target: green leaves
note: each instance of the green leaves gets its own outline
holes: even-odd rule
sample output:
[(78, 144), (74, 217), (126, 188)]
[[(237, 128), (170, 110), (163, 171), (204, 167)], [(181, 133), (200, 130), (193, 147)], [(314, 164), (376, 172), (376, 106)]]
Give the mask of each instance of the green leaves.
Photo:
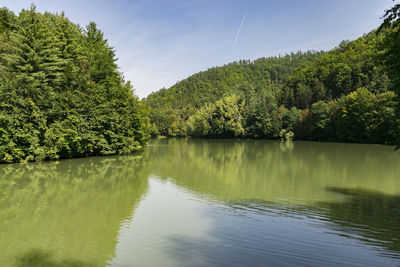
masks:
[[(263, 95), (268, 95), (267, 98), (276, 98), (278, 93), (288, 76), (292, 74), (295, 68), (304, 64), (320, 56), (321, 52), (298, 52), (279, 57), (263, 58), (258, 59), (253, 62), (243, 60), (220, 67), (212, 68), (206, 71), (195, 74), (167, 89), (162, 89), (148, 96), (144, 101), (147, 105), (151, 107), (150, 116), (151, 122), (155, 124), (158, 132), (162, 135), (171, 136), (183, 135), (178, 126), (187, 121), (191, 116), (195, 116), (196, 110), (200, 109), (208, 103), (213, 104), (227, 96), (234, 94), (240, 95), (240, 96), (248, 106), (255, 106), (254, 102), (259, 102), (257, 98)], [(271, 102), (268, 99), (267, 106), (271, 103), (277, 104), (275, 100)], [(264, 105), (260, 103), (256, 105)], [(246, 112), (250, 110), (246, 108)], [(246, 127), (250, 127), (248, 123)]]
[[(396, 95), (390, 90), (398, 88), (400, 73), (400, 50), (399, 26), (390, 23), (391, 27), (380, 34), (373, 31), (353, 41), (344, 41), (336, 48), (328, 52), (313, 52), (290, 54), (284, 56), (258, 59), (252, 62), (243, 60), (195, 74), (167, 89), (163, 89), (148, 96), (145, 103), (151, 107), (150, 116), (151, 122), (158, 128), (152, 132), (168, 136), (241, 137), (279, 139), (297, 139), (376, 143), (393, 144), (396, 138), (400, 138), (399, 121), (400, 105), (396, 116)], [(398, 20), (398, 8), (387, 12), (387, 18)]]
[(33, 7), (28, 10), (22, 10), (18, 17), (2, 9), (0, 15), (0, 162), (14, 162), (77, 157), (81, 156), (131, 153), (143, 147), (149, 138), (149, 125), (147, 108), (134, 96), (131, 85), (124, 81), (115, 64), (115, 53), (108, 45), (102, 34), (92, 22), (85, 31), (68, 21), (65, 17), (48, 13), (40, 14)]
[(242, 111), (244, 103), (238, 95), (233, 94), (220, 99), (222, 100), (217, 101), (215, 105), (207, 105), (197, 110), (193, 116), (189, 118), (188, 122), (189, 134), (196, 136), (228, 137), (240, 137), (244, 135), (244, 129), (242, 123)]
[[(391, 8), (387, 10), (386, 9), (384, 16), (383, 15), (384, 20), (382, 24), (379, 29), (380, 30), (382, 30), (383, 28), (392, 27), (397, 27), (400, 20), (400, 3), (397, 3)], [(392, 0), (394, 1), (396, 0)]]
[(336, 120), (337, 133), (340, 139), (346, 141), (376, 143), (390, 143), (394, 141), (395, 127), (396, 120), (395, 111), (396, 102), (395, 99), (395, 95), (393, 92), (389, 92), (378, 95), (373, 94), (365, 88), (361, 88), (356, 91), (351, 93), (348, 95), (343, 97), (338, 100), (339, 108), (337, 112), (338, 116)]

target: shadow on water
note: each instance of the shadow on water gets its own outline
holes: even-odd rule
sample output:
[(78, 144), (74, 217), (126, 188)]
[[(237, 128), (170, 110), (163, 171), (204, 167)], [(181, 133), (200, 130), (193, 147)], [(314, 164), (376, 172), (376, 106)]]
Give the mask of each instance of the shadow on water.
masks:
[(19, 257), (17, 259), (15, 267), (95, 267), (95, 265), (90, 263), (85, 262), (78, 260), (59, 260), (55, 259), (54, 255), (48, 252), (41, 250), (35, 249), (31, 250)]
[(345, 195), (345, 201), (339, 202), (322, 202), (315, 206), (279, 204), (265, 201), (250, 200), (225, 203), (221, 208), (226, 209), (226, 204), (230, 210), (221, 212), (212, 211), (204, 215), (214, 221), (205, 238), (200, 239), (177, 235), (170, 236), (168, 248), (170, 255), (189, 266), (248, 266), (250, 261), (252, 266), (296, 266), (300, 264), (308, 266), (398, 266), (400, 257), (400, 196), (389, 195), (370, 190), (333, 188), (328, 188), (332, 192)]
[[(148, 174), (145, 165), (147, 161), (142, 155), (118, 157), (100, 157), (66, 160), (58, 162), (49, 162), (7, 165), (0, 165), (0, 266), (15, 266), (14, 262), (20, 254), (24, 255), (18, 259), (18, 266), (59, 266), (86, 266), (86, 262), (90, 262), (95, 266), (106, 266), (108, 261), (114, 257), (120, 229), (127, 222), (131, 220), (137, 205), (148, 189)], [(80, 260), (84, 261), (81, 265)]]
[[(254, 261), (269, 259), (268, 264), (274, 264), (274, 255), (290, 258), (276, 249), (268, 255), (257, 254), (252, 249), (262, 246), (267, 247), (277, 246), (283, 250), (291, 249), (295, 253), (304, 248), (297, 258), (324, 249), (326, 254), (311, 255), (322, 258), (331, 255), (325, 239), (333, 238), (331, 250), (338, 252), (337, 258), (331, 258), (331, 264), (342, 258), (341, 252), (359, 264), (382, 260), (367, 253), (378, 254), (386, 259), (398, 259), (400, 250), (400, 207), (398, 179), (400, 175), (400, 157), (391, 147), (356, 144), (297, 142), (287, 144), (262, 140), (202, 140), (170, 139), (168, 140), (156, 140), (149, 150), (151, 157), (151, 172), (164, 180), (170, 181), (188, 192), (201, 198), (221, 203), (233, 209), (233, 214), (241, 216), (259, 216), (259, 222), (269, 218), (276, 221), (293, 219), (293, 223), (287, 227), (295, 227), (299, 219), (318, 224), (317, 229), (325, 231), (316, 237), (313, 249), (307, 250), (302, 242), (292, 246), (288, 242), (300, 240), (307, 242), (308, 236), (299, 231), (286, 235), (287, 229), (283, 227), (271, 230), (271, 225), (256, 224), (252, 225), (246, 219), (246, 226), (237, 224), (239, 231), (226, 229), (226, 225), (232, 226), (234, 218), (230, 217), (231, 221), (220, 218), (214, 220), (217, 225), (210, 235), (218, 239), (216, 244), (181, 238), (177, 236), (171, 238), (171, 243), (175, 243), (173, 252), (188, 258), (201, 257), (207, 262), (220, 260), (218, 254), (226, 258), (247, 257), (240, 252), (247, 251)], [(252, 244), (245, 248), (240, 249), (240, 243), (254, 234)], [(350, 244), (350, 252), (340, 245), (342, 241), (341, 236)], [(274, 242), (268, 243), (271, 234), (282, 233)], [(229, 234), (243, 234), (235, 241)], [(184, 253), (189, 250), (196, 251), (196, 256)], [(357, 250), (357, 246), (363, 246), (364, 250)], [(371, 244), (373, 252), (367, 249)], [(313, 233), (314, 229), (306, 228)]]
[(302, 205), (290, 205), (286, 204), (282, 205), (275, 203), (252, 200), (226, 203), (232, 208), (239, 212), (246, 213), (250, 212), (259, 214), (262, 213), (271, 216), (283, 216), (287, 218), (300, 218), (303, 216), (309, 218), (315, 218), (329, 223), (329, 228), (336, 230), (338, 235), (358, 240), (364, 243), (375, 246), (381, 255), (393, 258), (400, 259), (400, 196), (361, 188), (352, 188), (328, 187), (326, 190), (332, 193), (338, 194), (344, 197), (343, 201), (321, 202), (314, 206)]
[(399, 252), (400, 252), (400, 195), (390, 195), (375, 191), (363, 189), (351, 189), (335, 187), (328, 187), (327, 191), (338, 193), (346, 196), (346, 200), (341, 202), (325, 202), (321, 203), (328, 219), (338, 225), (344, 233), (357, 234), (359, 240), (383, 247), (390, 251), (397, 252), (398, 258), (400, 258)]

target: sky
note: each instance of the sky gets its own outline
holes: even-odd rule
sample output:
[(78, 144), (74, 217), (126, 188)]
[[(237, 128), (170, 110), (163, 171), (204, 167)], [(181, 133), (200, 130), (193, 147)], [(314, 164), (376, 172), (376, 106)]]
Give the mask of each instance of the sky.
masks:
[(115, 49), (118, 59), (117, 63), (126, 79), (131, 81), (137, 95), (141, 98), (145, 97), (150, 93), (164, 87), (168, 88), (175, 83), (197, 72), (243, 59), (253, 60), (262, 57), (275, 56), (301, 50), (328, 50), (334, 48), (343, 40), (352, 40), (379, 26), (384, 10), (394, 5), (393, 0), (237, 0), (79, 0), (12, 0), (8, 1), (0, 0), (0, 6), (4, 6), (17, 13), (23, 8), (29, 8), (32, 2), (40, 12), (48, 11), (54, 13), (64, 13), (73, 22), (83, 26), (92, 21), (96, 22), (111, 46)]

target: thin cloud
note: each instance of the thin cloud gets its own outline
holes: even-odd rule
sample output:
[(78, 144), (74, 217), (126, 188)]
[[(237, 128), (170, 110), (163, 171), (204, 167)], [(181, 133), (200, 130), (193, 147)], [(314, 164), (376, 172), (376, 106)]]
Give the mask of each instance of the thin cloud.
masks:
[(232, 50), (234, 50), (235, 47), (239, 37), (241, 31), (244, 23), (245, 22), (246, 14), (244, 14), (243, 18), (237, 33), (232, 46)]

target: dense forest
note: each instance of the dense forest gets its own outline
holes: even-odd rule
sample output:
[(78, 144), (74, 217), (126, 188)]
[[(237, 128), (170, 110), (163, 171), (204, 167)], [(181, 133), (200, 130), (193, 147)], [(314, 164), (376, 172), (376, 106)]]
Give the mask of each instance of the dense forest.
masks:
[(316, 51), (300, 52), (249, 61), (243, 60), (195, 74), (171, 87), (151, 94), (141, 102), (134, 94), (131, 85), (118, 70), (114, 51), (94, 22), (84, 27), (71, 23), (64, 14), (38, 13), (34, 5), (29, 9), (24, 9), (17, 15), (6, 8), (0, 8), (0, 162), (16, 162), (76, 157), (92, 155), (125, 154), (141, 149), (146, 143), (150, 135), (208, 137), (290, 139), (335, 141), (392, 144), (400, 144), (400, 3), (385, 12), (383, 24), (377, 29), (353, 41), (344, 41), (330, 52)]
[(131, 84), (125, 81), (117, 68), (115, 54), (100, 30), (92, 22), (85, 28), (72, 23), (62, 14), (38, 13), (33, 6), (16, 15), (6, 8), (0, 8), (0, 162), (15, 162), (75, 157), (82, 156), (130, 153), (144, 147), (148, 138), (148, 110), (133, 93)]
[(317, 140), (391, 144), (398, 143), (400, 136), (400, 113), (398, 93), (400, 86), (400, 48), (399, 3), (385, 13), (384, 22), (381, 27), (353, 41), (344, 41), (331, 51), (325, 52), (309, 51), (305, 53), (299, 52), (276, 57), (262, 58), (252, 61), (240, 61), (198, 73), (166, 89), (150, 94), (144, 101), (150, 108), (150, 117), (153, 135), (178, 136), (256, 138)]

